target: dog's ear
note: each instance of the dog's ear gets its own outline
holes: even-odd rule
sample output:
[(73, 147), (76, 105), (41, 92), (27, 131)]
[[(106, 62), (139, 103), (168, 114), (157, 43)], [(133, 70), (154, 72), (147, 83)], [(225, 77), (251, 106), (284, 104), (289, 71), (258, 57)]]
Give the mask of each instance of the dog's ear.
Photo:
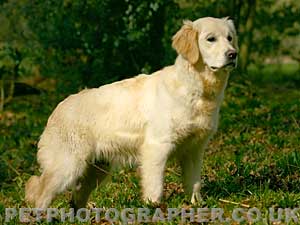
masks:
[(229, 17), (224, 17), (223, 20), (225, 20), (229, 26), (233, 33), (234, 32), (236, 35), (236, 31), (234, 23), (232, 18), (228, 16)]
[(233, 40), (234, 46), (238, 52), (238, 41), (237, 34), (233, 19), (232, 18), (228, 16), (228, 17), (223, 18), (227, 23), (231, 30), (234, 35), (234, 39)]
[(200, 55), (199, 49), (198, 46), (198, 35), (197, 31), (193, 28), (193, 23), (190, 21), (184, 21), (184, 25), (182, 27), (173, 37), (172, 47), (180, 54), (192, 64), (196, 64), (199, 59)]

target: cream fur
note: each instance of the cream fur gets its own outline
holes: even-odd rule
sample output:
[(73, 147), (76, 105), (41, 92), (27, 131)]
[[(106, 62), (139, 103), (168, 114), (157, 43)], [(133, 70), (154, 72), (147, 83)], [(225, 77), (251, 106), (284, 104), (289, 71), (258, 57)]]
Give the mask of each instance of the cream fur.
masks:
[[(189, 21), (183, 27), (173, 38), (173, 46), (179, 54), (174, 65), (166, 67), (150, 75), (143, 74), (133, 78), (117, 82), (93, 89), (84, 90), (67, 98), (58, 105), (50, 117), (38, 145), (38, 160), (43, 174), (39, 177), (34, 176), (26, 185), (26, 198), (40, 208), (46, 208), (57, 194), (68, 188), (73, 188), (73, 202), (76, 208), (85, 206), (88, 197), (93, 188), (105, 178), (106, 172), (111, 166), (122, 165), (127, 163), (140, 165), (144, 201), (160, 202), (163, 190), (163, 176), (166, 162), (170, 155), (175, 155), (178, 159), (182, 168), (185, 191), (191, 195), (191, 202), (200, 201), (200, 174), (205, 146), (217, 129), (219, 112), (228, 78), (228, 68), (220, 68), (227, 63), (224, 53), (230, 49), (237, 49), (236, 44), (226, 40), (228, 33), (236, 34), (231, 25), (225, 19), (203, 18), (193, 22)], [(215, 34), (219, 39), (216, 43), (219, 47), (208, 46), (203, 38), (205, 33)], [(214, 58), (218, 59), (220, 70), (212, 69), (208, 63), (207, 52)], [(204, 51), (206, 58), (202, 57)]]

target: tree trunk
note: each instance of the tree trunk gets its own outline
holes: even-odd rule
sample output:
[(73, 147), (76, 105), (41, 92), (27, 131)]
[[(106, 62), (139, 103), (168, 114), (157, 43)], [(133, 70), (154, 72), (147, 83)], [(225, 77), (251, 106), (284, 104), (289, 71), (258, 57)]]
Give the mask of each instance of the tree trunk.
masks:
[(4, 90), (4, 81), (2, 78), (0, 81), (0, 112), (3, 111), (4, 107), (4, 102), (5, 98), (4, 93), (5, 95)]
[(244, 33), (244, 37), (240, 46), (240, 67), (242, 71), (245, 71), (249, 63), (249, 58), (251, 50), (252, 41), (254, 25), (254, 22), (256, 10), (256, 0), (248, 0), (247, 3), (247, 10), (246, 21), (243, 33)]

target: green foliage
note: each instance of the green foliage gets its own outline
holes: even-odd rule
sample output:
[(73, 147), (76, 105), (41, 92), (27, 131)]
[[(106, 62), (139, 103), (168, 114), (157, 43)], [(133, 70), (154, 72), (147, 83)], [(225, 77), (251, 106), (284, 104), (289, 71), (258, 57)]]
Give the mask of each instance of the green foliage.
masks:
[[(162, 62), (164, 55), (163, 39), (166, 14), (168, 9), (177, 6), (171, 1), (156, 0), (151, 2), (143, 1), (92, 0), (86, 1), (49, 1), (28, 1), (25, 6), (26, 17), (38, 39), (46, 51), (44, 68), (48, 70), (60, 71), (59, 74), (65, 74), (60, 79), (64, 82), (63, 86), (65, 90), (71, 85), (70, 89), (82, 86), (95, 86), (116, 80), (125, 78), (141, 72), (149, 72), (162, 67)], [(48, 62), (55, 61), (55, 68), (49, 66)]]
[[(19, 1), (12, 0), (8, 2), (1, 5), (0, 16), (0, 20), (2, 25), (0, 31), (0, 68), (1, 72), (0, 76), (6, 73), (10, 74), (13, 76), (18, 77), (18, 75), (30, 76), (32, 67), (38, 63), (41, 49), (38, 44), (35, 40), (35, 36), (28, 25), (24, 15), (25, 11), (24, 8), (24, 4), (27, 2), (23, 0)], [(15, 68), (19, 66), (23, 69)]]
[[(0, 72), (1, 70), (0, 78), (3, 78), (4, 74), (8, 74), (16, 70), (17, 67), (19, 66), (21, 58), (19, 51), (17, 49), (13, 49), (10, 45), (6, 44), (2, 45), (4, 46), (0, 46)], [(17, 75), (16, 73), (15, 75)]]
[[(183, 19), (194, 19), (205, 16), (225, 17), (230, 15), (234, 20), (239, 33), (240, 51), (241, 49), (240, 60), (241, 69), (245, 70), (249, 64), (263, 65), (267, 62), (276, 63), (281, 60), (283, 56), (289, 55), (289, 59), (296, 61), (299, 65), (299, 33), (300, 29), (299, 18), (300, 4), (296, 1), (284, 0), (280, 1), (234, 0), (225, 1), (205, 0), (198, 1), (194, 0), (155, 0), (150, 2), (142, 0), (128, 0), (124, 1), (116, 0), (92, 0), (74, 1), (66, 0), (62, 1), (46, 0), (11, 0), (0, 3), (0, 23), (0, 45), (9, 45), (11, 49), (17, 49), (21, 56), (20, 63), (23, 69), (17, 73), (32, 77), (32, 68), (39, 67), (42, 71), (41, 76), (54, 78), (57, 82), (59, 92), (71, 93), (86, 86), (92, 87), (133, 76), (140, 73), (149, 73), (173, 62), (175, 57), (175, 51), (171, 49), (171, 37), (181, 25)], [(10, 74), (15, 73), (11, 67)]]

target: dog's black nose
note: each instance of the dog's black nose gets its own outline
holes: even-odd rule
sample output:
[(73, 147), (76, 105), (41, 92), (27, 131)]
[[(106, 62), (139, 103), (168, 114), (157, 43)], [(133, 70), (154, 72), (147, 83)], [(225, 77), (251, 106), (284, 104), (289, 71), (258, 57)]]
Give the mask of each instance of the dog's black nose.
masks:
[(227, 58), (228, 56), (228, 59), (232, 60), (236, 59), (237, 55), (237, 52), (234, 50), (228, 50), (225, 54)]

